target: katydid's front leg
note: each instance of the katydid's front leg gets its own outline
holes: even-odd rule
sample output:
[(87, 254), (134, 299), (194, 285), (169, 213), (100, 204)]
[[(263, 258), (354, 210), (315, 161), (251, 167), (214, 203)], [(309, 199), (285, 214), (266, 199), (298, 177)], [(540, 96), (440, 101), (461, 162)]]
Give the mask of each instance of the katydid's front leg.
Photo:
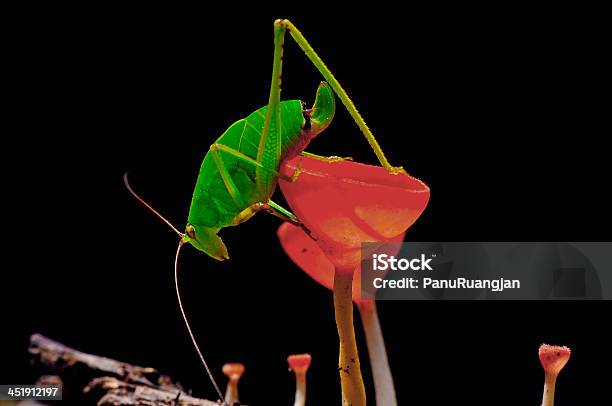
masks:
[(218, 144), (213, 144), (210, 148), (210, 152), (212, 155), (215, 163), (223, 181), (225, 186), (233, 201), (238, 208), (244, 207), (245, 203), (244, 202), (240, 191), (235, 184), (232, 178), (219, 153)]
[[(364, 135), (377, 157), (381, 165), (392, 174), (405, 173), (403, 167), (393, 167), (388, 161), (377, 141), (352, 101), (346, 92), (332, 73), (298, 29), (288, 20), (280, 20), (282, 25), (287, 27), (289, 33), (332, 88), (339, 98)], [(277, 19), (275, 26), (279, 23)]]
[(268, 172), (278, 178), (288, 181), (293, 181), (292, 177), (285, 175), (272, 168), (265, 167), (263, 164), (241, 152), (235, 149), (222, 144), (215, 143), (211, 146), (211, 150), (215, 150), (220, 152), (231, 156), (245, 163), (251, 164), (256, 170), (259, 169)]
[(296, 226), (300, 227), (311, 239), (316, 240), (312, 235), (310, 230), (291, 212), (271, 200), (269, 200), (267, 204), (259, 204), (258, 209), (262, 210)]
[(351, 157), (328, 156), (322, 156), (311, 153), (302, 150), (301, 154), (302, 156), (307, 157), (330, 163), (334, 163), (341, 162), (345, 160), (353, 160), (353, 158)]
[[(256, 169), (258, 168), (288, 182), (296, 182), (302, 170), (301, 165), (301, 159), (298, 163), (297, 167), (292, 175), (290, 176), (283, 174), (272, 168), (268, 168), (259, 162), (243, 153), (225, 145), (215, 143), (210, 148), (221, 155), (220, 153), (224, 153), (244, 162), (253, 165)], [(327, 157), (320, 157), (316, 155), (302, 152), (303, 156), (319, 157), (317, 158), (323, 160), (330, 162), (335, 162), (347, 159), (351, 159), (353, 158)], [(224, 172), (220, 170), (222, 177)]]
[(290, 223), (301, 228), (310, 238), (316, 241), (316, 238), (313, 237), (311, 231), (298, 219), (296, 215), (269, 199), (268, 205), (279, 214), (271, 213), (279, 217)]
[(265, 212), (292, 224), (295, 226), (299, 227), (311, 238), (316, 241), (316, 240), (312, 235), (310, 230), (291, 212), (271, 200), (270, 199), (267, 203), (259, 202), (253, 204), (244, 210), (235, 217), (232, 223), (233, 226), (239, 225), (252, 217), (256, 213), (261, 211)]

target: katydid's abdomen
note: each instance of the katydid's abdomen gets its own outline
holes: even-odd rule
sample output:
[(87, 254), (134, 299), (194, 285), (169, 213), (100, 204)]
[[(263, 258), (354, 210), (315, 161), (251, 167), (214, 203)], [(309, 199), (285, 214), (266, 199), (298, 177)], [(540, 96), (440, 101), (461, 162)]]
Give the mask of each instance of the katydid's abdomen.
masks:
[[(270, 197), (270, 193), (257, 182), (255, 166), (228, 153), (220, 152), (218, 156), (240, 194), (233, 196), (223, 178), (213, 154), (209, 151), (202, 162), (195, 188), (188, 219), (189, 223), (214, 228), (221, 228), (231, 225), (238, 214), (257, 202), (266, 202)], [(214, 143), (228, 147), (241, 153), (256, 161), (262, 133), (267, 106), (252, 113), (248, 117), (233, 123)], [(281, 102), (282, 125), (280, 138), (283, 155), (293, 151), (294, 147), (300, 143), (300, 139), (303, 135), (301, 131), (305, 120), (303, 115), (301, 102), (297, 100)], [(269, 168), (278, 172), (282, 156), (277, 159), (276, 167)]]

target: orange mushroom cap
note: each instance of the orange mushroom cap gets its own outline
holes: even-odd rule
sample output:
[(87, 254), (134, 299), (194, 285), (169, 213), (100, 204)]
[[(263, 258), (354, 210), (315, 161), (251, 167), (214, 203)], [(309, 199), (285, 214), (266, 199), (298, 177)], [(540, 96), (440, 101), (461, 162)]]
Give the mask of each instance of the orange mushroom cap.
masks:
[(311, 361), (311, 355), (306, 353), (307, 354), (298, 354), (290, 355), (287, 359), (290, 369), (294, 371), (297, 374), (302, 373), (306, 373), (310, 365)]
[(227, 363), (223, 365), (222, 370), (223, 374), (227, 376), (229, 379), (234, 380), (238, 380), (243, 374), (245, 370), (245, 369), (244, 365), (240, 363)]
[(545, 344), (542, 344), (539, 349), (539, 355), (540, 361), (546, 373), (556, 376), (562, 370), (569, 360), (571, 352), (570, 348), (563, 346), (553, 346)]

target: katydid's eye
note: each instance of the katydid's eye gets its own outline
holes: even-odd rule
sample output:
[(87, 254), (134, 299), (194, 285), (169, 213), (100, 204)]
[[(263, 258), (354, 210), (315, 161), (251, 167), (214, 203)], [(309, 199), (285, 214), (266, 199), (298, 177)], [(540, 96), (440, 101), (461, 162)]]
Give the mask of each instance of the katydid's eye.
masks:
[(189, 237), (193, 239), (197, 238), (196, 237), (195, 229), (192, 225), (188, 225), (186, 228), (186, 232)]

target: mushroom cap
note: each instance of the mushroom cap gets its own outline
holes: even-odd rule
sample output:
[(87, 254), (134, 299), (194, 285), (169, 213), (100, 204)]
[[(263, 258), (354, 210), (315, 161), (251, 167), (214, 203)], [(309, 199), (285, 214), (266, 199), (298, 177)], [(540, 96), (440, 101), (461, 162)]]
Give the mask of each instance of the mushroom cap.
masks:
[(570, 357), (571, 352), (570, 348), (563, 346), (555, 346), (544, 344), (542, 344), (539, 349), (539, 355), (540, 361), (544, 369), (547, 374), (557, 375), (567, 363)]
[(243, 374), (245, 372), (245, 368), (243, 364), (239, 363), (227, 363), (223, 365), (222, 370), (223, 374), (227, 376), (229, 378), (233, 380), (235, 380), (240, 379), (240, 378)]
[(279, 180), (279, 185), (291, 209), (313, 234), (322, 250), (337, 269), (355, 270), (360, 261), (360, 250), (362, 242), (396, 241), (419, 217), (427, 205), (430, 194), (429, 187), (419, 180), (404, 173), (392, 174), (382, 167), (363, 164), (348, 160), (329, 162), (307, 157), (299, 156), (282, 164), (281, 173), (290, 176), (300, 167), (301, 172), (294, 182)]
[(297, 374), (302, 373), (306, 373), (310, 365), (311, 361), (311, 355), (306, 353), (304, 354), (298, 354), (290, 355), (287, 359), (290, 369), (294, 371)]

